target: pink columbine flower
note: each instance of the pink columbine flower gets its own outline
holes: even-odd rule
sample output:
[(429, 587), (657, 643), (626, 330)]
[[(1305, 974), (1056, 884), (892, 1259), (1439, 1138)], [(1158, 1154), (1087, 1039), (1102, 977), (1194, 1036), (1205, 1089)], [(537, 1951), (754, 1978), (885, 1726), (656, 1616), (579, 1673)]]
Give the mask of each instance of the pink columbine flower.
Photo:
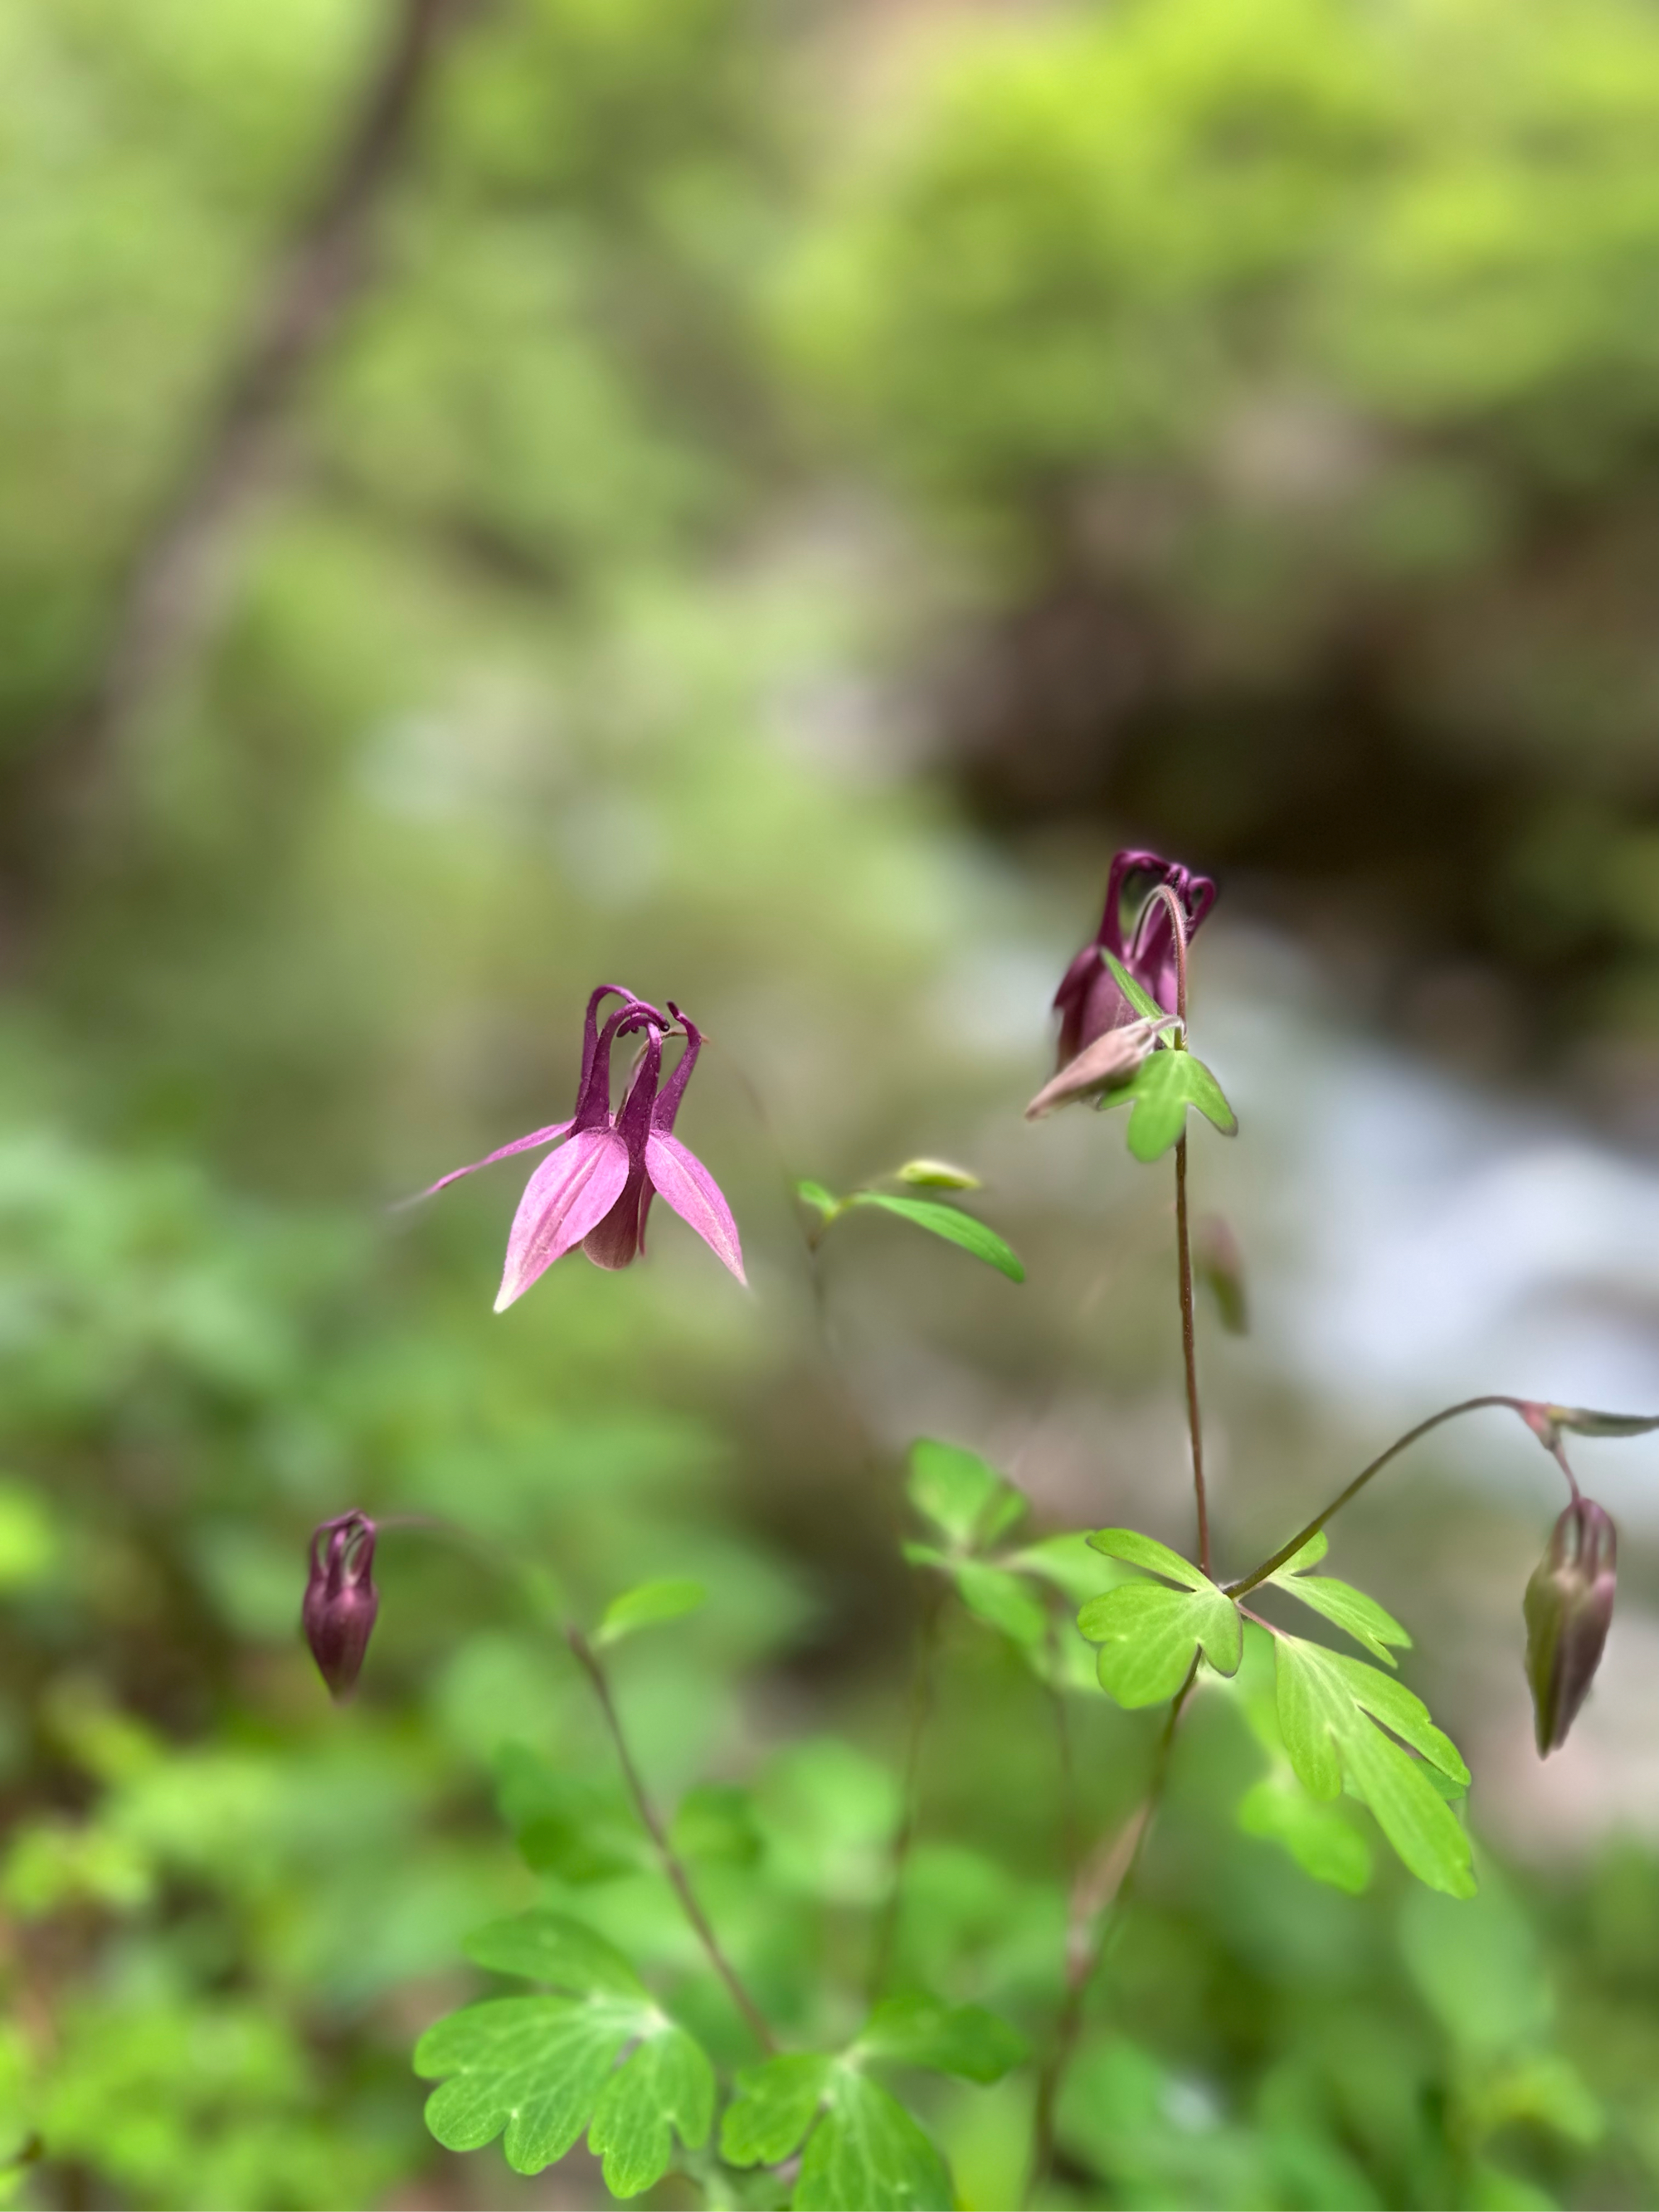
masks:
[[(593, 992), (588, 1003), (576, 1110), (571, 1120), (531, 1133), (474, 1164), (440, 1178), (423, 1196), (493, 1161), (544, 1144), (564, 1142), (531, 1175), (510, 1231), (497, 1312), (514, 1303), (554, 1261), (580, 1244), (593, 1263), (611, 1269), (627, 1266), (643, 1251), (645, 1225), (652, 1199), (659, 1191), (741, 1282), (745, 1280), (736, 1223), (714, 1177), (673, 1133), (673, 1123), (703, 1040), (694, 1024), (669, 1002), (672, 1023), (653, 1006), (617, 987), (605, 986)], [(618, 1111), (610, 1105), (610, 1062), (615, 1038), (643, 1028), (647, 1041)], [(677, 1022), (686, 1040), (679, 1062), (659, 1091), (663, 1039)], [(599, 1030), (598, 1008), (609, 995), (623, 1000)]]
[[(1194, 933), (1215, 899), (1214, 882), (1147, 851), (1123, 850), (1112, 860), (1103, 918), (1095, 937), (1072, 961), (1052, 1002), (1061, 1016), (1057, 1065), (1063, 1069), (1097, 1038), (1138, 1018), (1099, 956), (1102, 948), (1110, 951), (1166, 1013), (1176, 1009), (1176, 944), (1167, 905), (1154, 895), (1162, 884), (1175, 891), (1185, 914), (1188, 937)], [(1151, 878), (1126, 940), (1122, 925), (1122, 903), (1126, 881)]]

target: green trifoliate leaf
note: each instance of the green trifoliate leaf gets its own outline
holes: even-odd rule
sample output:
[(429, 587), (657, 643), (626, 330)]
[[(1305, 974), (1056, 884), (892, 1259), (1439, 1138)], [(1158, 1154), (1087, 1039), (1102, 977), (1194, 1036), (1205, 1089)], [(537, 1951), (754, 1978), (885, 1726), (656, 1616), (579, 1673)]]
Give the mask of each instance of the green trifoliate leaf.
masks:
[(738, 2094), (723, 2115), (720, 2154), (728, 2164), (740, 2167), (778, 2164), (793, 2154), (813, 2122), (830, 2083), (836, 2062), (818, 2054), (788, 2054), (741, 2070), (737, 2076)]
[(933, 2069), (982, 2083), (997, 2081), (1030, 2055), (1025, 2039), (1010, 2025), (979, 2006), (950, 2008), (923, 1996), (891, 1997), (879, 2005), (853, 2049), (858, 2057)]
[(955, 2201), (949, 2174), (935, 2147), (915, 2120), (889, 2093), (844, 2062), (834, 2066), (828, 2086), (826, 2108), (807, 2142), (792, 2202), (795, 2212), (948, 2212)]
[(957, 1244), (1017, 1283), (1025, 1281), (1024, 1265), (1006, 1242), (981, 1221), (960, 1209), (943, 1203), (866, 1190), (854, 1193), (848, 1204), (878, 1207), (902, 1218), (935, 1236)]
[(906, 1492), (913, 1505), (956, 1548), (970, 1551), (992, 1542), (1024, 1513), (1026, 1500), (980, 1456), (959, 1447), (926, 1438), (918, 1440), (911, 1448)]
[(678, 1619), (701, 1607), (707, 1601), (707, 1592), (702, 1584), (685, 1579), (665, 1578), (644, 1583), (621, 1594), (611, 1601), (592, 1640), (596, 1649), (615, 1644), (645, 1628)]
[[(589, 2148), (604, 2157), (605, 2183), (616, 2196), (629, 2197), (657, 2182), (672, 2162), (673, 2129), (692, 2149), (706, 2142), (714, 2109), (714, 2070), (699, 2045), (658, 2010), (627, 1960), (600, 1936), (566, 1916), (540, 1910), (489, 1924), (470, 1938), (465, 1948), (477, 1964), (552, 1984), (565, 1994), (500, 1998), (465, 2008), (434, 2024), (416, 2045), (415, 2071), (441, 2081), (426, 2104), (427, 2124), (438, 2141), (455, 2151), (478, 2148), (505, 2130), (504, 2154), (515, 2171), (534, 2174), (564, 2155), (591, 2122)], [(639, 2046), (618, 2072), (615, 2063), (629, 2042)]]
[(983, 1188), (981, 1179), (969, 1171), (941, 1161), (927, 1158), (917, 1158), (906, 1163), (895, 1171), (896, 1179), (915, 1188), (971, 1190)]
[(1126, 1140), (1133, 1155), (1146, 1164), (1158, 1160), (1184, 1133), (1189, 1107), (1198, 1109), (1224, 1135), (1237, 1134), (1237, 1120), (1213, 1075), (1192, 1053), (1178, 1051), (1156, 1051), (1145, 1059), (1128, 1082), (1105, 1091), (1101, 1102), (1103, 1111), (1127, 1103), (1132, 1108)]
[[(1316, 1799), (1335, 1798), (1346, 1783), (1371, 1810), (1391, 1844), (1412, 1872), (1430, 1887), (1455, 1896), (1474, 1895), (1475, 1887), (1468, 1838), (1422, 1762), (1453, 1785), (1468, 1786), (1468, 1772), (1455, 1745), (1436, 1727), (1421, 1701), (1396, 1680), (1359, 1661), (1281, 1633), (1274, 1638), (1278, 1713), (1285, 1748), (1299, 1780)], [(1393, 1739), (1395, 1735), (1422, 1755), (1415, 1761)]]
[(588, 2136), (589, 2150), (602, 2157), (605, 2185), (617, 2197), (629, 2198), (661, 2179), (672, 2162), (675, 2131), (690, 2149), (700, 2148), (708, 2138), (713, 2118), (715, 2088), (714, 2069), (700, 2045), (683, 2030), (671, 2025), (642, 2043), (627, 2063), (608, 2079), (598, 2100)]
[(1115, 1528), (1095, 1532), (1088, 1540), (1101, 1551), (1181, 1583), (1176, 1589), (1163, 1583), (1125, 1583), (1088, 1601), (1078, 1614), (1078, 1627), (1085, 1638), (1100, 1646), (1096, 1666), (1101, 1686), (1121, 1705), (1131, 1710), (1170, 1698), (1182, 1687), (1199, 1650), (1217, 1671), (1229, 1676), (1237, 1671), (1242, 1655), (1242, 1629), (1237, 1606), (1201, 1571), (1159, 1542), (1134, 1531)]
[(1310, 1877), (1353, 1895), (1367, 1887), (1374, 1868), (1370, 1844), (1337, 1805), (1316, 1802), (1290, 1775), (1262, 1777), (1245, 1794), (1236, 1810), (1238, 1826), (1247, 1834), (1279, 1843)]
[(1137, 1014), (1146, 1020), (1163, 1022), (1171, 1010), (1163, 1009), (1114, 954), (1102, 946), (1099, 950), (1101, 960)]
[(605, 1940), (572, 1917), (548, 1910), (537, 1910), (491, 1923), (469, 1935), (462, 1947), (471, 1960), (494, 1972), (521, 1977), (577, 1996), (608, 1994), (647, 2002), (647, 1991), (629, 1962)]
[(1342, 1629), (1389, 1668), (1397, 1665), (1389, 1645), (1412, 1648), (1410, 1634), (1379, 1604), (1360, 1590), (1334, 1577), (1310, 1576), (1307, 1570), (1325, 1556), (1328, 1541), (1322, 1530), (1267, 1581), (1290, 1593)]

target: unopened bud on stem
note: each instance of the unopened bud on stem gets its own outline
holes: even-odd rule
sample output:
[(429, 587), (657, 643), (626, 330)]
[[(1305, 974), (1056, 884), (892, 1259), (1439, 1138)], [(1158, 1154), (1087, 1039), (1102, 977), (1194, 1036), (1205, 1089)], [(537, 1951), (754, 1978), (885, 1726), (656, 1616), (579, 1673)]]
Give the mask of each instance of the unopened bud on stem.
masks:
[(1545, 1555), (1527, 1586), (1522, 1606), (1528, 1632), (1526, 1672), (1534, 1700), (1538, 1750), (1542, 1757), (1562, 1744), (1587, 1695), (1601, 1656), (1613, 1609), (1616, 1577), (1616, 1529), (1608, 1514), (1593, 1501), (1577, 1497), (1559, 1516)]
[(333, 1698), (339, 1702), (349, 1697), (356, 1686), (378, 1610), (379, 1599), (371, 1576), (377, 1528), (367, 1516), (355, 1510), (319, 1525), (312, 1537), (310, 1572), (302, 1607), (302, 1626), (312, 1655)]

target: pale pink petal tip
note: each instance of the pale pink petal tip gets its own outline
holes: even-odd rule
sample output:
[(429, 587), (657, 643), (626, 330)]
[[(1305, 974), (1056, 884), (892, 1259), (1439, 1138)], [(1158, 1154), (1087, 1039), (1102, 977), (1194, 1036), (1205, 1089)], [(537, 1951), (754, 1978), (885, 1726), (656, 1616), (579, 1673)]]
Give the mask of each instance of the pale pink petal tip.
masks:
[(579, 1243), (608, 1213), (628, 1182), (629, 1164), (628, 1144), (611, 1130), (591, 1130), (580, 1133), (536, 1169), (525, 1189), (509, 1234), (504, 1273), (494, 1310), (501, 1313), (527, 1290), (553, 1262)]
[(740, 1282), (746, 1285), (738, 1232), (730, 1209), (713, 1176), (678, 1138), (660, 1131), (653, 1131), (647, 1139), (646, 1149), (647, 1169), (653, 1184), (668, 1205), (690, 1225)]
[(550, 1143), (568, 1133), (573, 1122), (568, 1120), (518, 1138), (479, 1160), (447, 1173), (424, 1189), (394, 1202), (394, 1212), (416, 1204), (461, 1178), (503, 1158)]

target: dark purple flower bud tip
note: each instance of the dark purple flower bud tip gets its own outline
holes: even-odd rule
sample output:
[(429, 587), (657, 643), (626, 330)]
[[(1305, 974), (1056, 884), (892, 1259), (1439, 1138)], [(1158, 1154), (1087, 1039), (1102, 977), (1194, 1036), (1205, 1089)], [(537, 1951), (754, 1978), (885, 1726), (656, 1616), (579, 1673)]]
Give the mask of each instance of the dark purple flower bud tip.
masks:
[(311, 1653), (335, 1701), (349, 1698), (356, 1686), (377, 1615), (379, 1599), (371, 1575), (377, 1528), (372, 1520), (356, 1510), (319, 1526), (311, 1539), (309, 1577), (302, 1605), (302, 1626)]
[(1534, 1708), (1537, 1744), (1540, 1758), (1562, 1745), (1584, 1701), (1601, 1660), (1613, 1610), (1616, 1576), (1616, 1532), (1611, 1518), (1598, 1504), (1576, 1498), (1559, 1518), (1544, 1556), (1528, 1584), (1522, 1604), (1528, 1637), (1525, 1667)]

